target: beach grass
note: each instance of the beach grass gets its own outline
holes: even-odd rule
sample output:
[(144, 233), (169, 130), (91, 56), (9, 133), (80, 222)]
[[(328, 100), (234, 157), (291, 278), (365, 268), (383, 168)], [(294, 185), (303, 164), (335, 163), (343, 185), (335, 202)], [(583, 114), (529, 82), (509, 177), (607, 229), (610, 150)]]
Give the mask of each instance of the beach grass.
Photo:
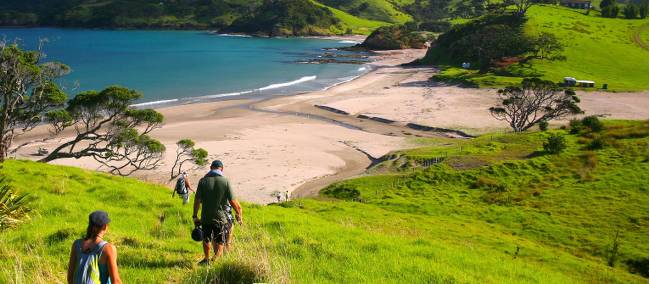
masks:
[(563, 56), (567, 59), (554, 61), (535, 59), (511, 65), (506, 68), (483, 73), (473, 70), (465, 70), (457, 66), (440, 65), (441, 73), (434, 78), (443, 81), (459, 83), (476, 87), (501, 87), (520, 82), (522, 77), (538, 77), (560, 83), (564, 77), (573, 77), (579, 80), (595, 80), (597, 88), (601, 88), (603, 84), (607, 84), (610, 91), (637, 91), (648, 90), (648, 19), (602, 18), (594, 10), (587, 16), (584, 11), (553, 5), (537, 5), (530, 8), (527, 14), (527, 21), (524, 28), (526, 34), (533, 36), (543, 32), (555, 34), (564, 46)]
[[(648, 122), (608, 121), (603, 133), (568, 134), (568, 130), (514, 134), (487, 134), (471, 140), (416, 138), (420, 148), (395, 152), (383, 165), (385, 173), (341, 182), (328, 187), (319, 199), (299, 199), (272, 205), (244, 204), (246, 226), (235, 226), (235, 247), (226, 257), (205, 268), (194, 264), (202, 258), (201, 246), (190, 239), (192, 207), (171, 196), (171, 189), (162, 186), (75, 168), (12, 160), (4, 162), (0, 173), (13, 188), (32, 197), (33, 217), (15, 229), (0, 233), (0, 283), (47, 283), (64, 281), (69, 250), (73, 240), (82, 236), (90, 212), (97, 209), (107, 210), (113, 220), (106, 239), (116, 245), (122, 278), (129, 283), (150, 283), (173, 282), (196, 283), (220, 282), (320, 283), (644, 283), (648, 280), (632, 272), (636, 264), (648, 260)], [(558, 156), (540, 153), (542, 144), (550, 134), (564, 134), (569, 147)], [(607, 139), (608, 145), (598, 150), (585, 149), (597, 136)], [(617, 231), (619, 247), (612, 267), (607, 265)], [(423, 169), (422, 162), (445, 156), (441, 163)]]

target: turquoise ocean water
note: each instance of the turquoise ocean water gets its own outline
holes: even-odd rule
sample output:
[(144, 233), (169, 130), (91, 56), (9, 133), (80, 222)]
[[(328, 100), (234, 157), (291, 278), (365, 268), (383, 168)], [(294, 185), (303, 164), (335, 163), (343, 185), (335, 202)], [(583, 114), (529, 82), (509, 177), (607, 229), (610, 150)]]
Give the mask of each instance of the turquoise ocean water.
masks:
[(32, 49), (37, 47), (39, 39), (47, 39), (44, 49), (48, 61), (59, 61), (71, 66), (72, 72), (60, 81), (69, 96), (85, 90), (99, 90), (114, 83), (141, 91), (145, 97), (139, 103), (144, 105), (173, 104), (249, 96), (268, 96), (318, 90), (353, 78), (367, 71), (368, 66), (349, 64), (310, 64), (298, 63), (321, 56), (329, 51), (324, 49), (351, 45), (350, 42), (316, 39), (290, 38), (257, 38), (211, 34), (203, 31), (123, 31), (44, 28), (0, 28), (0, 35), (7, 41), (17, 41), (23, 47)]

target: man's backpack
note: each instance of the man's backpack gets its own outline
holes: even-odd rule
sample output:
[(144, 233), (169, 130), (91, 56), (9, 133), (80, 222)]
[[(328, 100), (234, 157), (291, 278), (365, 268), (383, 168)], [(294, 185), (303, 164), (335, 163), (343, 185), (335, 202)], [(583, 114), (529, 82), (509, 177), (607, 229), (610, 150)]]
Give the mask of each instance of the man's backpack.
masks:
[(181, 195), (183, 195), (187, 193), (186, 182), (185, 184), (185, 179), (184, 175), (182, 175), (177, 179), (174, 191), (174, 193)]

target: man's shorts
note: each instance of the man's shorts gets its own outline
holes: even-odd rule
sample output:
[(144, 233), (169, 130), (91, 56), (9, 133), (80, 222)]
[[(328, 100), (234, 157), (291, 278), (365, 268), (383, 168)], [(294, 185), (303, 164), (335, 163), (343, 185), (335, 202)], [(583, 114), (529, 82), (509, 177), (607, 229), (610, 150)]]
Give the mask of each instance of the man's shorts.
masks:
[(204, 238), (204, 242), (209, 242), (213, 241), (217, 243), (218, 244), (224, 244), (226, 240), (227, 236), (225, 231), (225, 227), (218, 223), (213, 223), (215, 224), (202, 224), (202, 229)]

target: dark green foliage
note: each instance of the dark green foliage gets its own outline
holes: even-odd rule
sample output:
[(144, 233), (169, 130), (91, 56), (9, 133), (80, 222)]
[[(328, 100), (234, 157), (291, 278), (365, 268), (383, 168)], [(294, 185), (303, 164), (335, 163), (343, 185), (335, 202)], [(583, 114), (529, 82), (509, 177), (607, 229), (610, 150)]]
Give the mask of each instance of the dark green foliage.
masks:
[(445, 32), (449, 30), (451, 28), (451, 24), (449, 22), (445, 21), (426, 21), (419, 24), (419, 30), (432, 32), (439, 33)]
[(604, 124), (599, 120), (597, 116), (586, 116), (588, 117), (584, 117), (581, 121), (582, 126), (592, 132), (599, 132), (603, 130), (604, 128)]
[(360, 197), (360, 191), (353, 186), (342, 184), (336, 184), (338, 185), (333, 185), (326, 188), (321, 191), (321, 193), (327, 196), (342, 199), (350, 200), (354, 200)]
[(391, 26), (381, 27), (372, 32), (359, 47), (361, 47), (372, 50), (389, 50), (411, 48), (424, 48), (426, 40), (422, 35), (410, 29), (405, 25), (395, 25)]
[(583, 128), (582, 122), (580, 120), (576, 119), (571, 119), (569, 123), (570, 133), (572, 134), (576, 134), (580, 133)]
[(617, 5), (611, 5), (604, 7), (601, 11), (601, 15), (604, 17), (612, 18), (616, 18), (618, 16), (620, 9)]
[(625, 261), (625, 262), (630, 272), (638, 274), (646, 278), (650, 277), (649, 276), (648, 273), (649, 261), (647, 257), (643, 257), (645, 258), (629, 259)]
[(548, 138), (546, 142), (544, 142), (543, 147), (546, 152), (550, 154), (558, 154), (565, 150), (567, 146), (566, 143), (566, 139), (561, 135), (553, 135)]
[(603, 149), (606, 145), (607, 144), (605, 138), (601, 136), (597, 136), (590, 141), (587, 147), (590, 150), (596, 150)]
[(488, 15), (461, 25), (456, 25), (446, 32), (438, 37), (433, 46), (427, 53), (424, 62), (436, 64), (441, 63), (449, 63), (456, 65), (462, 62), (471, 62), (473, 66), (477, 66), (483, 70), (487, 69), (496, 61), (504, 57), (517, 56), (524, 54), (532, 50), (532, 40), (524, 34), (523, 27), (525, 19), (512, 15), (505, 14), (503, 15)]
[(564, 49), (564, 47), (556, 35), (551, 33), (543, 32), (536, 37), (532, 39), (532, 51), (535, 55), (541, 59), (554, 59), (558, 53), (561, 53)]
[(230, 26), (224, 30), (228, 32), (256, 33), (271, 36), (291, 36), (321, 34), (325, 35), (330, 33), (330, 27), (338, 25), (338, 20), (329, 9), (317, 6), (307, 0), (265, 0), (262, 5), (253, 14), (242, 17), (238, 19)]
[(644, 18), (648, 17), (648, 7), (646, 3), (645, 5), (643, 5), (639, 6), (639, 17), (643, 19)]
[(629, 3), (624, 7), (623, 12), (623, 14), (626, 19), (633, 19), (638, 18), (640, 11), (640, 10), (639, 6), (633, 3)]
[(602, 0), (599, 5), (599, 6), (601, 10), (612, 5), (615, 5), (616, 3), (616, 1), (614, 0)]
[(538, 128), (539, 126), (540, 131), (546, 131), (548, 129), (549, 125), (548, 121), (544, 120), (543, 120), (538, 123)]

